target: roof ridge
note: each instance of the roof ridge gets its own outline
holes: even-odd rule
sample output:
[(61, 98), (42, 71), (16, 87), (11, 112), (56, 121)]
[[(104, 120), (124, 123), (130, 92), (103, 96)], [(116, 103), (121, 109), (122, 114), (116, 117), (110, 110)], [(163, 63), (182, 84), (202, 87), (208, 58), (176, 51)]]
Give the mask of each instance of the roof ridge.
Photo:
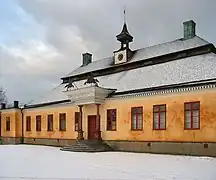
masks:
[[(159, 55), (164, 55), (188, 49), (190, 49), (202, 46), (202, 45), (211, 44), (211, 43), (196, 35), (192, 38), (184, 40), (183, 38), (179, 38), (171, 41), (167, 41), (162, 43), (149, 46), (133, 50), (136, 52), (140, 52), (139, 54), (137, 57), (136, 53), (135, 53), (130, 62), (141, 61), (139, 60), (147, 59), (150, 57), (154, 56), (155, 57)], [(108, 57), (96, 60), (86, 66), (80, 66), (61, 78), (61, 79), (66, 78), (71, 76), (75, 76), (93, 71), (99, 70), (100, 69), (104, 69), (108, 67), (111, 67), (111, 62), (113, 56)], [(161, 51), (157, 50), (161, 47)], [(147, 50), (144, 52), (141, 52), (143, 50)], [(156, 48), (153, 52), (154, 47)], [(146, 51), (150, 50), (147, 53)], [(95, 64), (99, 63), (98, 64), (98, 65)], [(175, 43), (177, 44), (172, 44)], [(142, 56), (144, 57), (139, 57)]]
[(179, 38), (171, 41), (167, 41), (157, 44), (152, 45), (137, 49), (134, 51), (142, 50), (148, 48), (154, 47), (155, 46), (159, 46), (165, 44), (176, 42), (182, 40), (183, 41), (187, 41), (192, 39), (196, 37), (204, 41), (205, 41), (205, 42), (210, 44), (211, 43), (207, 41), (199, 36), (195, 35), (197, 36), (194, 36), (193, 38), (185, 40), (183, 38)]

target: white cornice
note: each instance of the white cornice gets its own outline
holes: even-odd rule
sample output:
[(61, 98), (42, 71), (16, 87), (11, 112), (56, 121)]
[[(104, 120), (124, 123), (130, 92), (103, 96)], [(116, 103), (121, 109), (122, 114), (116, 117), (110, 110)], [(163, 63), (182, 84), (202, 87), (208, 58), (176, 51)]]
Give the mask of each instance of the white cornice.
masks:
[(209, 85), (199, 85), (191, 87), (178, 88), (174, 88), (166, 90), (159, 90), (147, 92), (134, 93), (121, 95), (115, 95), (111, 97), (107, 98), (110, 99), (116, 99), (131, 98), (136, 97), (149, 96), (153, 96), (166, 94), (177, 93), (186, 92), (197, 91), (207, 89), (212, 89), (216, 88), (216, 84), (211, 84)]
[(114, 89), (109, 89), (96, 86), (87, 86), (87, 87), (76, 89), (69, 90), (67, 91), (63, 91), (68, 97), (71, 101), (72, 102), (76, 105), (80, 105), (95, 104), (103, 104), (107, 96), (111, 93), (115, 91)]

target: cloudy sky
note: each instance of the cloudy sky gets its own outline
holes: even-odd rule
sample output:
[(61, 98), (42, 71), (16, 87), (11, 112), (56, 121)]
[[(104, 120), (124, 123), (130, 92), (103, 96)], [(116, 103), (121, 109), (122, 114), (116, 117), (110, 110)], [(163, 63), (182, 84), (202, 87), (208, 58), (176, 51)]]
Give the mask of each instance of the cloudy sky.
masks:
[(131, 45), (132, 49), (140, 48), (176, 39), (182, 37), (182, 22), (188, 20), (193, 19), (197, 24), (197, 34), (216, 45), (216, 25), (215, 21), (216, 13), (216, 1), (214, 0), (147, 0), (47, 0), (0, 0), (0, 83), (6, 90), (9, 102), (16, 100), (26, 103), (48, 92), (56, 86), (61, 83), (60, 77), (68, 73), (81, 64), (81, 54), (85, 52), (91, 52), (94, 60), (112, 55), (113, 51), (117, 49), (119, 45), (115, 37), (121, 30), (123, 21), (123, 10), (125, 5), (127, 14), (127, 21), (130, 33), (134, 36), (134, 41)]

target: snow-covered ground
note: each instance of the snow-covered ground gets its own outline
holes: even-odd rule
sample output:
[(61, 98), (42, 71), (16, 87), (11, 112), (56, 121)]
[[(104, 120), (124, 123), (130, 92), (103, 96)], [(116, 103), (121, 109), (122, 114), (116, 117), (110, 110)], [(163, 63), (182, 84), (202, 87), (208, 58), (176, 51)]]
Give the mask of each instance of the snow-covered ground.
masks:
[(180, 156), (162, 155), (143, 154), (111, 152), (107, 153), (94, 153), (96, 154), (83, 153), (63, 152), (58, 149), (60, 148), (39, 146), (17, 145), (0, 145), (0, 180), (10, 180), (22, 179), (26, 180), (30, 179), (45, 180), (70, 180), (68, 179), (75, 180), (125, 180), (216, 180), (216, 158)]

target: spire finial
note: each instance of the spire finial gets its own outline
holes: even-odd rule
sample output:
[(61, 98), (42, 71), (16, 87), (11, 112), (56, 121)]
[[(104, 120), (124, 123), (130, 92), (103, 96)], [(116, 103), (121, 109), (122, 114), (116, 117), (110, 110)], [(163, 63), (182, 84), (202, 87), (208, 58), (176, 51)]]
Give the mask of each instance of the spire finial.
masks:
[(126, 6), (124, 6), (124, 24), (126, 24)]

